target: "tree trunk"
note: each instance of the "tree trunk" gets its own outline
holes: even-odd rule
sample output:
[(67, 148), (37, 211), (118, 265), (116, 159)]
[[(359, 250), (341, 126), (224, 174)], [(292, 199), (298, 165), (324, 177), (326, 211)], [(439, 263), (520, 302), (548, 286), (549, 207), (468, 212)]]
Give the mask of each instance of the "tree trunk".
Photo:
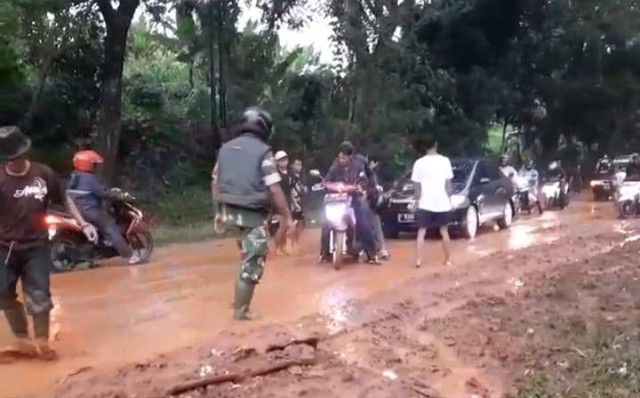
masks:
[(505, 117), (503, 124), (502, 136), (501, 143), (501, 147), (500, 152), (501, 154), (505, 152), (506, 148), (507, 129), (508, 127), (508, 118)]
[(104, 40), (105, 59), (103, 68), (101, 105), (98, 113), (97, 132), (97, 145), (105, 161), (103, 173), (106, 180), (113, 183), (120, 139), (122, 120), (122, 90), (123, 70), (126, 52), (126, 42), (133, 15), (139, 4), (139, 0), (121, 0), (118, 9), (113, 9), (108, 0), (99, 0), (98, 4), (102, 12), (107, 29), (107, 33)]

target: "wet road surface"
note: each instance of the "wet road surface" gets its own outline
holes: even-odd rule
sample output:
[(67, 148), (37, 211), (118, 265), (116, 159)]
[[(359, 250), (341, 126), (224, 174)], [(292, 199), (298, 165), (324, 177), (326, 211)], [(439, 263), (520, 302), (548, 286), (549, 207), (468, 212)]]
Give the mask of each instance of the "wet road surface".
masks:
[[(345, 301), (364, 298), (391, 288), (413, 277), (435, 273), (447, 275), (438, 241), (426, 244), (426, 262), (422, 269), (413, 268), (413, 243), (410, 239), (388, 242), (393, 260), (380, 267), (359, 264), (346, 267), (337, 272), (329, 267), (317, 265), (318, 237), (316, 231), (310, 231), (305, 238), (302, 255), (269, 259), (264, 279), (258, 288), (252, 309), (260, 318), (252, 323), (236, 323), (231, 320), (231, 304), (238, 254), (233, 241), (210, 242), (166, 247), (158, 250), (153, 263), (142, 267), (108, 267), (87, 271), (53, 276), (54, 307), (52, 329), (57, 339), (55, 345), (62, 355), (60, 362), (49, 364), (29, 362), (2, 366), (0, 373), (0, 397), (23, 396), (47, 393), (56, 381), (85, 366), (106, 367), (143, 359), (168, 351), (195, 344), (214, 335), (224, 328), (248, 328), (258, 324), (291, 321), (308, 314), (318, 313), (329, 315), (336, 323), (347, 322), (348, 314), (339, 313)], [(501, 251), (513, 250), (556, 240), (568, 235), (589, 232), (595, 233), (622, 229), (626, 224), (616, 220), (610, 203), (573, 202), (568, 210), (519, 219), (509, 231), (485, 231), (472, 242), (458, 240), (453, 243), (454, 267), (464, 267), (465, 262)], [(4, 324), (0, 328), (0, 346), (9, 343), (9, 336)]]

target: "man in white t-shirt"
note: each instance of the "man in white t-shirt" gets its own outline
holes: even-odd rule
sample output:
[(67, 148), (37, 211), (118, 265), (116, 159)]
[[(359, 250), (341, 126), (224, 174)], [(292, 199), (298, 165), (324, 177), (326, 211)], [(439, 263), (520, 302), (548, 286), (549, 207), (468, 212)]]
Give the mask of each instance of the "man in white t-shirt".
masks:
[(426, 230), (430, 228), (438, 228), (441, 233), (446, 266), (450, 264), (450, 239), (448, 231), (448, 226), (452, 209), (450, 198), (452, 187), (453, 172), (450, 159), (437, 153), (437, 142), (433, 136), (426, 136), (420, 143), (421, 148), (426, 154), (414, 163), (411, 179), (415, 188), (415, 199), (417, 204), (416, 215), (416, 220), (419, 228), (416, 243), (416, 267), (420, 267), (422, 263), (422, 252)]

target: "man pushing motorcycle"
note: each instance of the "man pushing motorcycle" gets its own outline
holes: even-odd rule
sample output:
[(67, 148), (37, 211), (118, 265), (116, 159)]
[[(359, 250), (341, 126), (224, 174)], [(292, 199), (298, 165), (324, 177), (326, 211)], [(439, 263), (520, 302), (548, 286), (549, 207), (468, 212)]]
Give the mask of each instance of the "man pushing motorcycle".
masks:
[[(361, 183), (363, 176), (367, 179), (367, 183), (377, 185), (376, 177), (369, 167), (367, 159), (361, 155), (355, 154), (353, 145), (349, 142), (344, 142), (339, 146), (337, 157), (325, 178), (325, 183), (343, 183), (351, 185)], [(352, 204), (356, 221), (356, 225), (348, 229), (347, 240), (348, 250), (353, 256), (357, 256), (358, 251), (354, 248), (355, 238), (359, 241), (367, 257), (367, 263), (374, 264), (380, 264), (375, 241), (369, 215), (369, 206), (365, 196), (360, 192), (354, 192)], [(324, 225), (321, 234), (321, 262), (329, 261), (330, 229), (329, 225)]]
[[(2, 211), (0, 215), (0, 307), (3, 311), (12, 333), (16, 340), (15, 344), (3, 352), (4, 356), (21, 357), (38, 357), (45, 360), (53, 360), (57, 358), (57, 354), (49, 345), (50, 312), (53, 307), (51, 299), (50, 284), (50, 270), (52, 266), (44, 218), (47, 210), (52, 202), (66, 205), (67, 209), (79, 223), (88, 240), (94, 241), (98, 238), (95, 228), (86, 222), (69, 196), (65, 194), (61, 182), (55, 173), (45, 165), (29, 160), (27, 154), (31, 147), (31, 142), (18, 127), (12, 126), (0, 127), (0, 207)], [(36, 345), (32, 345), (24, 306), (18, 299), (16, 292), (17, 284), (20, 279), (26, 308), (33, 319), (33, 329)]]
[(104, 162), (103, 158), (96, 152), (92, 150), (84, 150), (76, 153), (73, 158), (74, 171), (70, 179), (67, 192), (74, 200), (86, 220), (96, 226), (104, 239), (109, 241), (117, 251), (119, 255), (131, 265), (139, 264), (141, 260), (139, 256), (133, 252), (116, 222), (107, 211), (104, 206), (104, 200), (118, 199), (120, 195), (119, 191), (110, 189), (101, 182), (96, 174), (96, 167)]
[(234, 318), (238, 320), (249, 320), (249, 309), (256, 286), (262, 277), (268, 249), (267, 222), (274, 206), (281, 217), (280, 227), (292, 232), (295, 227), (289, 209), (288, 203), (280, 184), (281, 178), (277, 170), (271, 148), (268, 143), (273, 131), (273, 121), (271, 116), (264, 108), (252, 107), (244, 110), (242, 122), (235, 137), (223, 144), (219, 151), (217, 162), (212, 173), (212, 193), (214, 204), (216, 230), (220, 231), (224, 225), (238, 233), (238, 244), (241, 250), (241, 260), (235, 285)]

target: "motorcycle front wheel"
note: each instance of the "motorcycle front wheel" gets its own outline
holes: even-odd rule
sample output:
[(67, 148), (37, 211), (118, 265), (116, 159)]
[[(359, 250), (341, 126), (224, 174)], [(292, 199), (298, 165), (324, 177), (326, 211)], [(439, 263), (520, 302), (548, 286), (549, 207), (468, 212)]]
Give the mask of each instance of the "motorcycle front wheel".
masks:
[(154, 249), (154, 241), (152, 236), (149, 230), (145, 229), (139, 229), (131, 232), (127, 237), (127, 239), (131, 248), (138, 256), (141, 260), (141, 263), (145, 263), (148, 262), (151, 256)]
[(342, 265), (344, 260), (344, 256), (346, 249), (346, 231), (333, 231), (333, 248), (332, 259), (333, 265), (335, 270), (339, 270)]
[(634, 203), (630, 200), (626, 200), (621, 203), (618, 206), (619, 217), (622, 219), (626, 219), (630, 217), (635, 213), (634, 208), (635, 208)]

